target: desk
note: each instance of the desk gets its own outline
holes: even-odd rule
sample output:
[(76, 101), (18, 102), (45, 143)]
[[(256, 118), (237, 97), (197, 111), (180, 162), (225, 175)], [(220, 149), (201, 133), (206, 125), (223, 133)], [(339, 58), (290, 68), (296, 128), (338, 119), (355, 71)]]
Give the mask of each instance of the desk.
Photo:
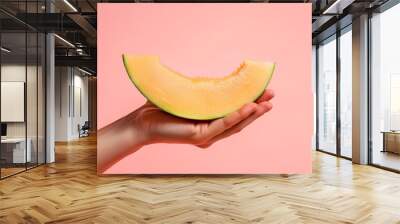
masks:
[[(31, 162), (31, 148), (32, 142), (30, 138), (27, 138), (27, 140), (25, 143), (25, 138), (4, 138), (6, 139), (1, 139), (1, 159), (5, 160), (5, 163), (20, 163)], [(26, 149), (26, 153), (25, 150), (25, 146), (26, 142), (28, 143)]]
[(400, 131), (385, 131), (380, 133), (383, 133), (383, 148), (382, 152), (390, 152), (400, 154)]

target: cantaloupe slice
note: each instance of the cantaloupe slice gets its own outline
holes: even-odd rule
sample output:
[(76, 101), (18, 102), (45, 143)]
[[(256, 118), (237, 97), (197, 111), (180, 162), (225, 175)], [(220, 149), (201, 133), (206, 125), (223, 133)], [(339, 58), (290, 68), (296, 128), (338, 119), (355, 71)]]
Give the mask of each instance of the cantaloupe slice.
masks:
[(225, 77), (217, 78), (197, 77), (193, 78), (185, 76), (174, 71), (161, 64), (158, 56), (144, 56), (128, 55), (124, 54), (123, 59), (125, 67), (130, 78), (139, 91), (151, 102), (163, 110), (169, 113), (179, 117), (198, 120), (207, 120), (219, 118), (237, 110), (245, 104), (254, 101), (261, 95), (271, 79), (274, 70), (275, 64), (249, 60), (245, 60), (233, 73)]

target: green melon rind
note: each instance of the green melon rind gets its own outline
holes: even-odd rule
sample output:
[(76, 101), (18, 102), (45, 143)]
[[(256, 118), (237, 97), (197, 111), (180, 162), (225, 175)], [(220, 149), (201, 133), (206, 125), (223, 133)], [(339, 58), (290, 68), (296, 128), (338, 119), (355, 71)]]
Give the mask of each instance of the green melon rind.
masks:
[[(158, 107), (164, 111), (175, 116), (182, 118), (194, 120), (212, 120), (224, 117), (229, 114), (240, 108), (238, 108), (235, 110), (225, 113), (221, 115), (216, 115), (208, 117), (203, 118), (199, 118), (182, 115), (174, 112), (165, 107), (163, 107), (156, 102), (157, 101), (151, 98), (151, 97), (146, 95), (142, 89), (136, 84), (133, 78), (130, 74), (134, 73), (130, 71), (129, 71), (127, 59), (125, 55), (122, 55), (124, 66), (128, 74), (129, 79), (131, 80), (134, 85), (145, 98)], [(256, 101), (263, 93), (269, 84), (270, 80), (271, 80), (275, 69), (276, 65), (274, 62), (270, 78), (266, 80), (266, 82), (264, 86), (265, 87), (261, 89), (259, 94), (252, 100), (252, 102)]]

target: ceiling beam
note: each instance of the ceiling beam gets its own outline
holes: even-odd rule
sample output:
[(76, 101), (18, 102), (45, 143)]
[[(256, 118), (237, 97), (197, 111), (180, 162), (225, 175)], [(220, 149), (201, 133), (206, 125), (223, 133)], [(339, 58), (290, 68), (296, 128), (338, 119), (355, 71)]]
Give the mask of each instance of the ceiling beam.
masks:
[(96, 46), (97, 41), (97, 32), (96, 28), (91, 25), (85, 17), (84, 17), (80, 14), (68, 14), (67, 16), (72, 20), (78, 25), (82, 28), (82, 30), (91, 38), (87, 38), (87, 40), (91, 46)]
[(74, 66), (87, 67), (94, 71), (96, 71), (97, 62), (96, 57), (90, 56), (55, 56), (55, 65), (58, 66)]

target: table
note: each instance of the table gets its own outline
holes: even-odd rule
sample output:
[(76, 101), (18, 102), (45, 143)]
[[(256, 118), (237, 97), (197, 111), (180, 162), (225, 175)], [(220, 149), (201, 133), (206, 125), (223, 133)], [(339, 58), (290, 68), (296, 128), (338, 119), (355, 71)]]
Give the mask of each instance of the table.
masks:
[(380, 132), (383, 133), (383, 148), (382, 152), (390, 152), (398, 154), (400, 154), (400, 131), (384, 131)]
[[(31, 149), (32, 142), (30, 138), (24, 139), (26, 138), (4, 138), (6, 139), (1, 139), (1, 159), (5, 160), (5, 163), (12, 163), (16, 164), (21, 163), (31, 162), (31, 156), (32, 158)], [(26, 153), (25, 150), (25, 146), (26, 142), (28, 143), (26, 149)]]

